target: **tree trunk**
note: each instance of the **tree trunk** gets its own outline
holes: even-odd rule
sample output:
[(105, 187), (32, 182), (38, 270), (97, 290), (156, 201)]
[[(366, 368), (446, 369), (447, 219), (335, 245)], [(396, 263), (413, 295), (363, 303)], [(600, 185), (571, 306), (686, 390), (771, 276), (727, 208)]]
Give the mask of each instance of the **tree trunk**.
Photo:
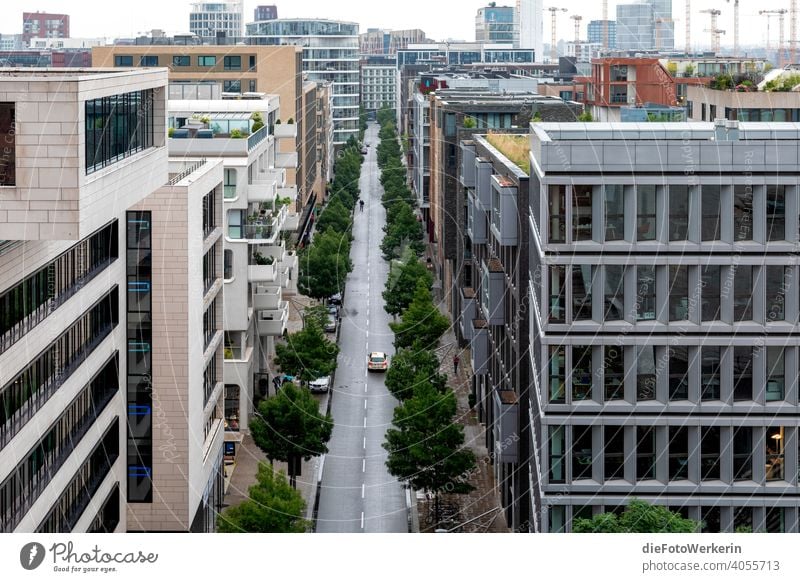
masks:
[(440, 520), (440, 501), (438, 491), (434, 496), (434, 519), (436, 528), (438, 528)]

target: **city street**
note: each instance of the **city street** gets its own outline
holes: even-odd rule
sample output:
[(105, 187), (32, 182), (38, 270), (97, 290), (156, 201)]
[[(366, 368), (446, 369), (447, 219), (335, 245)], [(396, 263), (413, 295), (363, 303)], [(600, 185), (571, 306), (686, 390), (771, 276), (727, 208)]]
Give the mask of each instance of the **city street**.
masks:
[(358, 532), (399, 533), (409, 531), (405, 489), (386, 471), (386, 452), (382, 447), (386, 430), (390, 427), (396, 402), (385, 387), (383, 373), (367, 373), (367, 354), (373, 350), (393, 354), (393, 336), (388, 326), (391, 319), (383, 309), (382, 294), (388, 273), (388, 264), (382, 259), (380, 248), (385, 220), (385, 211), (381, 204), (382, 191), (376, 157), (378, 125), (371, 123), (364, 141), (370, 144), (362, 169), (360, 187), (365, 206), (363, 213), (356, 208), (352, 252), (354, 269), (348, 279), (340, 335), (340, 352), (335, 382), (331, 412), (336, 423), (324, 462), (316, 528), (317, 532), (354, 533)]

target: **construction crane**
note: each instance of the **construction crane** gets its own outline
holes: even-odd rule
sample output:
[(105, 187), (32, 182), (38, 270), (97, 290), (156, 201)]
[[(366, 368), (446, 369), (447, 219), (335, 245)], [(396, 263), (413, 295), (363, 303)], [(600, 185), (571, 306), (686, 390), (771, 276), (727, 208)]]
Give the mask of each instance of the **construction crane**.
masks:
[(789, 10), (783, 9), (763, 10), (759, 11), (759, 15), (766, 15), (768, 19), (768, 28), (767, 32), (768, 38), (767, 42), (768, 46), (767, 49), (769, 52), (769, 18), (773, 15), (778, 15), (779, 19), (779, 34), (778, 57), (778, 63), (779, 67), (783, 67), (785, 63), (785, 46), (784, 44), (785, 16)]
[(771, 19), (774, 15), (764, 10), (759, 11), (759, 15), (763, 15), (767, 17), (766, 45), (766, 51), (768, 54), (771, 50), (771, 35), (770, 31), (771, 27)]
[(789, 63), (794, 64), (796, 60), (797, 25), (797, 0), (790, 0), (789, 16), (790, 20), (789, 43)]
[(568, 12), (567, 8), (552, 7), (548, 7), (544, 9), (550, 11), (551, 15), (551, 47), (550, 58), (551, 62), (556, 62), (558, 59), (556, 39), (557, 12)]
[(583, 17), (580, 15), (572, 15), (570, 18), (574, 21), (575, 33), (575, 37), (574, 39), (575, 43), (580, 42), (580, 25)]
[(711, 25), (709, 29), (705, 29), (704, 32), (710, 32), (711, 34), (712, 49), (716, 56), (720, 50), (720, 35), (725, 33), (725, 31), (718, 28), (718, 18), (721, 14), (721, 11), (717, 9), (706, 9), (699, 12), (703, 13), (707, 13), (710, 15)]
[(608, 9), (608, 0), (603, 0), (602, 8), (603, 30), (603, 50), (606, 51), (609, 49), (609, 32)]
[(734, 13), (734, 27), (733, 31), (734, 39), (733, 37), (734, 49), (733, 56), (739, 56), (739, 0), (727, 0), (725, 1), (729, 3), (733, 1)]
[(686, 13), (685, 18), (685, 51), (688, 58), (691, 51), (691, 0), (685, 0), (685, 9)]

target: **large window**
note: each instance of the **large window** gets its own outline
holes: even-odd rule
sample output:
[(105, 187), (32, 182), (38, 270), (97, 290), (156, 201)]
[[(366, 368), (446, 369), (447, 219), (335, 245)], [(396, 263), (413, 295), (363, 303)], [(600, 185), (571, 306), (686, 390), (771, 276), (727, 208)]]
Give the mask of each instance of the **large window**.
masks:
[(674, 346), (669, 348), (669, 397), (670, 401), (684, 401), (688, 400), (688, 348), (684, 346)]
[(671, 265), (669, 268), (670, 280), (669, 305), (669, 321), (681, 321), (688, 320), (689, 312), (688, 283), (688, 267)]
[(624, 319), (624, 267), (617, 265), (610, 265), (605, 268), (605, 308), (604, 321), (618, 321)]
[(784, 321), (786, 318), (785, 308), (786, 300), (786, 295), (791, 277), (791, 269), (783, 266), (766, 266), (766, 322)]
[(753, 455), (752, 444), (752, 428), (748, 427), (735, 427), (733, 435), (733, 468), (734, 480), (752, 480), (752, 459)]
[(592, 380), (593, 376), (592, 355), (592, 346), (573, 346), (572, 351), (573, 362), (572, 381), (572, 400), (577, 401), (588, 400), (592, 398)]
[(224, 385), (224, 401), (225, 431), (238, 432), (240, 429), (240, 387), (237, 385)]
[(688, 466), (689, 449), (688, 434), (688, 427), (671, 426), (669, 429), (669, 480), (687, 480), (689, 475)]
[(605, 384), (604, 397), (605, 401), (624, 400), (624, 349), (620, 346), (604, 346), (604, 359), (603, 363), (604, 367)]
[(140, 57), (139, 66), (142, 67), (158, 67), (159, 63), (158, 55), (144, 55)]
[(154, 136), (153, 90), (144, 90), (92, 100), (85, 102), (86, 134), (85, 154), (86, 158), (86, 173), (89, 174), (116, 162), (153, 146)]
[(766, 435), (765, 449), (766, 459), (766, 481), (781, 481), (786, 479), (784, 450), (785, 440), (785, 432), (783, 427), (767, 428)]
[(566, 186), (562, 185), (551, 185), (549, 188), (549, 195), (548, 199), (549, 209), (550, 226), (549, 239), (551, 243), (566, 243)]
[(640, 427), (637, 427), (637, 480), (651, 480), (656, 478), (656, 430), (651, 427)]
[(572, 215), (573, 241), (588, 241), (592, 240), (592, 195), (593, 187), (585, 185), (575, 185), (572, 189), (573, 193), (572, 208)]
[(624, 239), (624, 205), (623, 186), (619, 185), (607, 185), (604, 187), (605, 197), (605, 216), (606, 220), (605, 229), (605, 241), (616, 241)]
[(734, 360), (733, 364), (734, 388), (734, 401), (750, 401), (753, 397), (753, 347), (734, 347)]
[(232, 199), (236, 198), (237, 180), (237, 173), (236, 169), (230, 168), (226, 168), (224, 171), (224, 199)]
[(688, 237), (689, 211), (689, 187), (672, 185), (669, 189), (669, 206), (670, 210), (669, 233), (669, 241), (685, 241)]
[(565, 434), (565, 427), (561, 427), (549, 426), (550, 433), (549, 446), (549, 481), (552, 483), (564, 483), (566, 479), (565, 470), (566, 447)]
[(753, 309), (752, 305), (753, 291), (753, 267), (748, 265), (739, 265), (735, 267), (734, 278), (734, 288), (733, 305), (734, 309), (733, 318), (734, 322), (743, 321), (749, 321), (753, 320)]
[(206, 238), (217, 228), (216, 207), (216, 192), (213, 190), (203, 197), (202, 208), (202, 217), (204, 238)]
[(657, 231), (656, 214), (656, 186), (652, 185), (638, 186), (637, 193), (638, 216), (637, 219), (637, 241), (650, 241), (655, 240)]
[(173, 67), (186, 67), (191, 66), (191, 57), (187, 55), (173, 55)]
[(593, 279), (597, 268), (589, 265), (572, 266), (572, 291), (573, 313), (573, 321), (592, 320), (592, 289)]
[(721, 348), (717, 346), (704, 346), (701, 350), (701, 401), (719, 401), (721, 397), (720, 363), (721, 361)]
[(114, 57), (115, 61), (115, 67), (133, 67), (133, 55), (117, 55)]
[(766, 402), (784, 401), (785, 396), (786, 376), (785, 371), (785, 350), (781, 347), (773, 347), (771, 346), (766, 348), (767, 352), (767, 369)]
[(720, 240), (721, 228), (721, 202), (720, 187), (707, 185), (702, 187), (702, 216), (701, 229), (702, 241), (715, 241)]
[(655, 346), (637, 346), (636, 362), (637, 368), (637, 401), (651, 401), (656, 399), (656, 367)]
[(734, 240), (739, 241), (748, 241), (753, 239), (753, 193), (752, 186), (746, 185), (736, 185), (734, 188)]
[(701, 304), (701, 313), (702, 321), (717, 321), (720, 319), (721, 301), (721, 268), (717, 265), (707, 265), (701, 268), (701, 295), (702, 299)]
[(720, 435), (720, 429), (717, 427), (702, 427), (701, 432), (701, 480), (719, 480), (721, 475), (720, 468), (721, 444)]
[(241, 56), (225, 56), (223, 62), (223, 66), (224, 70), (229, 71), (237, 71), (241, 70), (242, 64), (242, 60)]
[(16, 167), (15, 152), (16, 132), (15, 103), (0, 103), (0, 140), (3, 144), (0, 148), (0, 186), (16, 186)]
[(198, 56), (198, 67), (212, 67), (216, 66), (216, 62), (217, 58), (216, 56)]
[(606, 426), (604, 429), (604, 474), (605, 480), (620, 479), (624, 479), (625, 450), (624, 437), (624, 427), (620, 426)]
[(564, 323), (566, 319), (566, 267), (562, 266), (550, 266), (550, 315), (549, 319), (551, 323)]
[(572, 480), (592, 479), (593, 444), (592, 446), (592, 426), (573, 426), (572, 467)]
[(566, 392), (565, 388), (566, 378), (566, 351), (564, 346), (550, 346), (549, 350), (550, 356), (548, 369), (549, 373), (550, 396), (549, 398), (551, 403), (561, 403), (565, 402)]
[(785, 227), (786, 219), (786, 205), (785, 186), (779, 185), (767, 186), (766, 195), (766, 229), (767, 241), (782, 241), (786, 239), (786, 231)]
[(639, 266), (637, 269), (637, 302), (636, 304), (637, 318), (640, 321), (656, 320), (656, 274), (655, 267), (651, 266)]

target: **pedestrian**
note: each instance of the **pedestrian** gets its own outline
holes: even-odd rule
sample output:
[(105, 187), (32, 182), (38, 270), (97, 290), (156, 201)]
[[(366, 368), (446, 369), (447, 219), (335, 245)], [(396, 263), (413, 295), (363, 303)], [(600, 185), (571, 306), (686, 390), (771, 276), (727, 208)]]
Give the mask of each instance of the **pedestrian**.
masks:
[(359, 199), (359, 201), (360, 211), (363, 212), (364, 207), (364, 203), (363, 199)]
[(454, 374), (458, 374), (458, 368), (460, 361), (458, 354), (457, 353), (453, 358), (453, 364)]

